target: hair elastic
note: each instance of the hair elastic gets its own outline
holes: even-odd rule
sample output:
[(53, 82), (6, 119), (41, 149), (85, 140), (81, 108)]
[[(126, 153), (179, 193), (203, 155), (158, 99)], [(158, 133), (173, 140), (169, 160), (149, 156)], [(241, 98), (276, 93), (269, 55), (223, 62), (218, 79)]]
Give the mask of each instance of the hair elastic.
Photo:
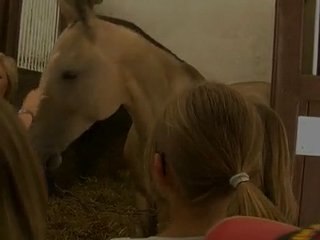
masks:
[(244, 182), (248, 182), (250, 179), (249, 175), (247, 173), (243, 172), (242, 172), (240, 173), (239, 173), (231, 177), (229, 181), (230, 185), (234, 187), (235, 188), (237, 188), (240, 183)]

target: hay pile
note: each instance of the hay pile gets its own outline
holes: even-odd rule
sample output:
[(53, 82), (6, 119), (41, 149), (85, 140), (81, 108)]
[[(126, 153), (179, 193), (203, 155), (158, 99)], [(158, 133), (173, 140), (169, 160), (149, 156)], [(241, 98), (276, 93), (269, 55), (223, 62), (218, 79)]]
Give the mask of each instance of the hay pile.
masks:
[(132, 236), (138, 223), (138, 212), (134, 205), (134, 199), (133, 188), (129, 183), (128, 176), (124, 176), (121, 180), (116, 181), (111, 179), (99, 180), (93, 178), (87, 179), (82, 183), (77, 184), (71, 188), (72, 195), (62, 198), (54, 198), (50, 199), (48, 217), (48, 240), (79, 240), (77, 239), (94, 240), (109, 239), (115, 237), (125, 237)]

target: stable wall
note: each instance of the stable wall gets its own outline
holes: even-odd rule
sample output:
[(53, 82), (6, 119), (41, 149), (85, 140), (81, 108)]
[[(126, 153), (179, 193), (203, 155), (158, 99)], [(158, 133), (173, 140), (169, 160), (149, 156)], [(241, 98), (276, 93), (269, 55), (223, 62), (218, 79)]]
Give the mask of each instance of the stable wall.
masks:
[(209, 79), (213, 79), (227, 83), (247, 81), (262, 81), (271, 82), (272, 59), (274, 28), (275, 0), (168, 0), (106, 0), (100, 5), (96, 6), (96, 13), (122, 18), (134, 22), (154, 38), (170, 49), (183, 59), (195, 66)]

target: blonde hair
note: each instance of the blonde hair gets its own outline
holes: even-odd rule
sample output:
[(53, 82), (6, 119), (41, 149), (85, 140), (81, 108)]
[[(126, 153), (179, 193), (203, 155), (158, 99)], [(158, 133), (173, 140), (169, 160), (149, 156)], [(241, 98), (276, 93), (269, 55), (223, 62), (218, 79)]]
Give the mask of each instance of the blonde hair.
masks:
[(0, 98), (0, 186), (0, 239), (13, 240), (27, 239), (34, 240), (39, 240), (44, 239), (46, 228), (46, 218), (47, 196), (44, 183), (45, 181), (41, 171), (40, 163), (35, 156), (27, 139), (25, 130), (12, 107), (4, 100)]
[(4, 54), (0, 52), (0, 65), (2, 65), (3, 66), (7, 76), (8, 82), (8, 88), (6, 92), (4, 98), (10, 101), (11, 101), (14, 99), (18, 86), (18, 71), (16, 63), (14, 59), (5, 55)]
[(263, 190), (265, 194), (281, 211), (289, 223), (296, 223), (297, 219), (297, 203), (293, 191), (294, 161), (290, 156), (286, 131), (283, 123), (278, 114), (269, 107), (263, 104), (255, 103), (256, 107), (260, 115), (265, 131), (264, 135), (263, 162), (264, 175), (263, 176)]
[[(150, 175), (150, 162), (156, 152), (165, 154), (165, 162), (173, 171), (178, 183), (181, 195), (195, 204), (209, 203), (218, 197), (232, 196), (228, 211), (236, 215), (241, 215), (261, 217), (286, 222), (285, 216), (280, 211), (265, 195), (261, 189), (263, 184), (263, 163), (264, 133), (265, 129), (256, 108), (239, 93), (223, 84), (213, 83), (205, 83), (183, 93), (166, 107), (163, 114), (155, 127), (146, 151), (148, 182), (153, 180)], [(247, 173), (250, 177), (250, 181), (241, 183), (234, 189), (229, 182), (230, 178), (241, 172)]]

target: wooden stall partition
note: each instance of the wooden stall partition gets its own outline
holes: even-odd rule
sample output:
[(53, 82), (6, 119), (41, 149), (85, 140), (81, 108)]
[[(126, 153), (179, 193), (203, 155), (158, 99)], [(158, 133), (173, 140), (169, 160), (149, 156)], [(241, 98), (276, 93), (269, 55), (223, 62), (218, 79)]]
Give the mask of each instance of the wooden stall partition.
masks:
[(314, 157), (296, 156), (296, 144), (298, 117), (299, 115), (308, 116), (320, 116), (320, 77), (311, 75), (304, 75), (302, 70), (303, 62), (304, 36), (305, 31), (304, 26), (304, 15), (306, 0), (278, 0), (276, 6), (276, 16), (275, 39), (274, 58), (272, 88), (272, 105), (282, 118), (286, 127), (288, 134), (289, 144), (292, 161), (295, 161), (295, 184), (294, 182), (296, 196), (299, 203), (299, 225), (304, 226), (314, 223), (320, 222), (320, 193), (319, 189), (320, 179), (320, 157)]

